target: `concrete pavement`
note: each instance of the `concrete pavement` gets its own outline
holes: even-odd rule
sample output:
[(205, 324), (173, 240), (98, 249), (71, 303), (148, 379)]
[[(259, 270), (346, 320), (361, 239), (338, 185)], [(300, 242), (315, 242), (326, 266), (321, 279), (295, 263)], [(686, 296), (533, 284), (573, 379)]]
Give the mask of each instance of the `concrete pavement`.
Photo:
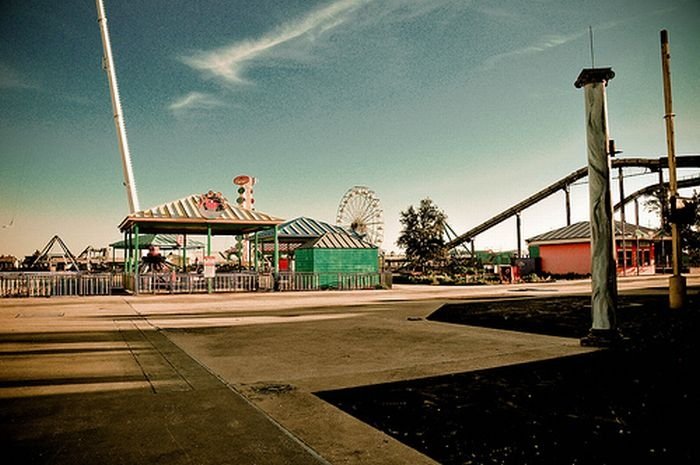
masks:
[[(424, 318), (446, 301), (488, 297), (511, 298), (589, 292), (590, 284), (586, 282), (513, 286), (461, 287), (398, 286), (390, 291), (84, 298), (8, 299), (0, 301), (0, 433), (5, 449), (13, 451), (14, 463), (110, 463), (354, 464), (429, 463), (433, 461), (317, 398), (313, 392), (452, 373), (582, 353), (577, 340), (429, 322)], [(620, 281), (620, 288), (661, 287), (667, 280), (627, 278)]]

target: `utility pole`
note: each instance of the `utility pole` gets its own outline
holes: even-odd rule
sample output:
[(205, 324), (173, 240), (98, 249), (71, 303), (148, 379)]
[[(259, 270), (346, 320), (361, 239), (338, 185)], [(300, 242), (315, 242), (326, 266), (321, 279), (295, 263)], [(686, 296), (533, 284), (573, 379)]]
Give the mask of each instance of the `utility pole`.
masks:
[[(672, 105), (672, 98), (670, 68), (670, 52), (668, 34), (668, 30), (661, 30), (660, 35), (664, 97), (666, 136), (667, 142), (669, 178), (669, 194), (671, 203), (676, 204), (678, 192), (676, 170), (674, 121), (674, 116)], [(679, 228), (675, 218), (671, 218), (672, 248), (673, 273), (669, 280), (669, 309), (680, 309), (685, 306), (686, 294), (686, 280), (681, 274), (681, 248)], [(676, 210), (672, 207), (671, 211)]]
[(583, 87), (585, 104), (589, 187), (591, 235), (591, 282), (592, 286), (591, 303), (592, 325), (588, 335), (579, 341), (585, 346), (612, 346), (621, 339), (616, 324), (617, 284), (613, 219), (610, 180), (609, 136), (608, 131), (606, 89), (607, 84), (616, 75), (611, 68), (589, 68), (582, 70), (574, 85), (578, 88)]

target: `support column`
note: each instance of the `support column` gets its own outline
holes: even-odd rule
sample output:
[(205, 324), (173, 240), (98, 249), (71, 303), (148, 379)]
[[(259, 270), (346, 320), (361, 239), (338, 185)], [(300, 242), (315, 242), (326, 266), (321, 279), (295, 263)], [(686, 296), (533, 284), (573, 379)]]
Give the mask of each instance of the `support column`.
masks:
[(517, 213), (516, 214), (516, 226), (517, 254), (517, 258), (521, 258), (522, 256), (521, 243), (521, 213), (519, 212)]
[[(207, 226), (207, 246), (206, 253), (207, 257), (211, 256), (211, 241), (212, 235), (211, 226), (209, 223)], [(207, 285), (208, 293), (212, 293), (213, 292), (212, 281), (213, 278), (207, 278)]]
[(586, 124), (590, 209), (591, 241), (592, 325), (589, 334), (581, 340), (581, 344), (587, 346), (608, 346), (620, 339), (616, 326), (617, 283), (614, 250), (613, 215), (610, 185), (610, 160), (607, 153), (609, 137), (608, 132), (606, 89), (607, 84), (615, 75), (611, 68), (583, 69), (575, 83), (575, 87), (584, 89)]
[(274, 284), (273, 288), (275, 291), (279, 290), (279, 241), (278, 237), (279, 229), (278, 225), (274, 225), (274, 239), (273, 262), (273, 276)]
[(570, 185), (566, 185), (564, 189), (565, 195), (566, 220), (567, 226), (571, 226), (571, 212), (570, 191)]
[[(640, 274), (640, 262), (642, 255), (640, 249), (640, 240), (638, 230), (639, 232), (639, 199), (635, 197), (634, 201), (635, 211), (635, 224), (636, 228), (635, 233), (635, 244), (636, 252), (635, 256), (636, 262), (636, 275), (639, 276)], [(650, 260), (652, 259), (650, 255)]]
[(279, 231), (279, 227), (275, 224), (274, 231), (274, 239), (273, 262), (273, 266), (275, 274), (279, 273), (279, 241), (278, 237)]
[(254, 234), (254, 249), (253, 253), (254, 257), (254, 268), (255, 272), (258, 272), (259, 265), (258, 262), (258, 251), (259, 247), (258, 238), (258, 234), (257, 230)]
[(187, 273), (187, 234), (183, 234), (183, 243), (182, 248), (183, 246), (182, 255), (182, 264), (183, 272)]
[(139, 226), (135, 224), (134, 230), (135, 228), (135, 237), (134, 241), (135, 255), (134, 282), (134, 292), (137, 296), (139, 293), (139, 289), (140, 285), (139, 278), (139, 269), (140, 261)]
[(128, 232), (124, 230), (124, 239), (123, 260), (123, 270), (124, 274), (128, 273), (128, 250), (129, 246), (128, 245)]
[(624, 192), (624, 187), (623, 168), (619, 166), (618, 171), (618, 177), (619, 185), (620, 201), (621, 209), (620, 207), (621, 227), (622, 257), (622, 272), (623, 276), (626, 276), (626, 271), (627, 267), (626, 260), (626, 226), (625, 205), (624, 201), (625, 197)]

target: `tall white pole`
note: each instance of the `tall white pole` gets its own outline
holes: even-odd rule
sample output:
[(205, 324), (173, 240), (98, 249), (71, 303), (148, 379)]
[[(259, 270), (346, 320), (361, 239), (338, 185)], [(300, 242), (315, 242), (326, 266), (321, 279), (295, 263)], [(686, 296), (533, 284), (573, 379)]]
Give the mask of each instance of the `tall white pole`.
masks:
[(97, 10), (104, 52), (104, 64), (107, 71), (115, 122), (122, 161), (124, 180), (124, 184), (126, 188), (130, 214), (139, 211), (140, 207), (136, 190), (130, 153), (127, 138), (125, 125), (120, 100), (119, 92), (112, 54), (110, 41), (103, 1), (101, 0), (96, 0)]
[(605, 90), (608, 83), (615, 75), (611, 68), (590, 68), (582, 71), (575, 83), (576, 88), (583, 87), (585, 103), (590, 209), (591, 241), (592, 326), (589, 334), (580, 340), (582, 345), (597, 346), (606, 346), (616, 343), (619, 339), (616, 322), (617, 290), (617, 282), (615, 256), (615, 245), (610, 183), (610, 160), (608, 152), (609, 144), (606, 94)]

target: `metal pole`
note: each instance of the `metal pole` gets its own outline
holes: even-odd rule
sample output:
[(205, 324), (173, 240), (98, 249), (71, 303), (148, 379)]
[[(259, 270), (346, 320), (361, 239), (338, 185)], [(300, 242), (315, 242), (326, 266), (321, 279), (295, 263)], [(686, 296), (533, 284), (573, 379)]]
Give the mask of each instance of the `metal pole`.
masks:
[(259, 246), (258, 241), (258, 234), (257, 230), (254, 234), (254, 253), (253, 251), (254, 257), (254, 269), (257, 273), (258, 269), (258, 250)]
[[(211, 239), (212, 233), (210, 224), (208, 224), (207, 227), (207, 257), (211, 257)], [(207, 278), (208, 293), (212, 293), (213, 289), (212, 284), (212, 278)]]
[(139, 273), (140, 259), (139, 228), (138, 224), (134, 226), (135, 232), (134, 246), (135, 250), (135, 266), (134, 277), (135, 281), (134, 286), (134, 291), (137, 296), (139, 293), (140, 282), (139, 281)]
[(522, 256), (521, 243), (521, 213), (519, 212), (517, 213), (516, 214), (516, 229), (517, 251), (517, 258), (521, 258)]
[(636, 244), (636, 252), (635, 256), (636, 260), (636, 275), (639, 276), (640, 272), (640, 261), (642, 256), (640, 248), (640, 240), (638, 232), (640, 224), (639, 223), (639, 202), (638, 198), (634, 198), (635, 212), (635, 222), (636, 228), (635, 232)]
[(182, 264), (183, 272), (187, 273), (187, 234), (183, 234), (183, 239)]
[[(625, 200), (624, 191), (624, 187), (623, 168), (619, 166), (618, 171), (618, 175), (620, 198), (621, 231), (622, 253), (622, 272), (623, 276), (626, 276), (626, 270), (627, 266), (626, 259), (626, 224), (625, 207), (624, 198)], [(614, 154), (610, 154), (611, 156)]]
[(279, 274), (279, 241), (278, 237), (279, 229), (278, 225), (274, 225), (274, 242), (273, 261), (273, 265), (275, 274)]
[(279, 290), (279, 283), (280, 279), (279, 270), (279, 240), (278, 236), (279, 230), (279, 226), (275, 224), (274, 229), (274, 239), (273, 262), (273, 279), (274, 283), (273, 288), (275, 291)]
[(98, 23), (100, 27), (104, 53), (104, 65), (107, 72), (114, 115), (114, 119), (118, 137), (119, 148), (121, 153), (124, 182), (127, 192), (130, 213), (134, 213), (140, 209), (133, 173), (131, 158), (128, 144), (115, 69), (113, 61), (111, 46), (104, 6), (102, 0), (96, 0), (98, 19)]
[(611, 68), (583, 69), (575, 83), (576, 88), (584, 87), (587, 143), (590, 208), (591, 240), (592, 326), (588, 335), (581, 339), (581, 344), (588, 346), (608, 346), (616, 342), (619, 338), (616, 326), (617, 285), (614, 245), (613, 216), (610, 183), (610, 159), (608, 155), (609, 144), (607, 115), (606, 88), (607, 84), (615, 75)]
[[(665, 120), (668, 157), (669, 179), (669, 193), (671, 202), (675, 202), (677, 195), (677, 184), (675, 150), (674, 119), (672, 104), (672, 94), (670, 70), (670, 53), (668, 33), (665, 29), (660, 32), (661, 46), (662, 70), (663, 77)], [(684, 307), (686, 298), (686, 280), (681, 274), (681, 247), (678, 223), (671, 217), (673, 273), (669, 281), (669, 308), (674, 309), (680, 309)]]
[(571, 225), (571, 213), (570, 192), (570, 185), (566, 185), (564, 189), (565, 195), (566, 218), (567, 227)]

